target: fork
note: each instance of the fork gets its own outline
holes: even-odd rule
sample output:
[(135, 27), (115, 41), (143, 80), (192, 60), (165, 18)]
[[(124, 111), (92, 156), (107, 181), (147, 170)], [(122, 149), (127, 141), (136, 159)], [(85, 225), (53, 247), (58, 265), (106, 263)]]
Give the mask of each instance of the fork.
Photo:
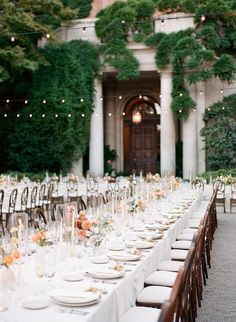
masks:
[(68, 308), (67, 310), (67, 308), (57, 307), (57, 311), (60, 313), (66, 313), (73, 314), (86, 315), (90, 313), (88, 312), (77, 309)]

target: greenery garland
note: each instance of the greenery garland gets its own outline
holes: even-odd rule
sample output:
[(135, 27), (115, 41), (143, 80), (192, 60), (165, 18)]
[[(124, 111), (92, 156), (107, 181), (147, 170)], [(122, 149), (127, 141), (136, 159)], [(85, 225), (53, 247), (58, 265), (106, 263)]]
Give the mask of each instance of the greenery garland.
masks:
[[(132, 37), (133, 41), (145, 42), (146, 45), (156, 48), (156, 64), (159, 69), (163, 69), (172, 64), (173, 70), (172, 108), (179, 118), (187, 118), (191, 109), (196, 105), (190, 95), (187, 84), (194, 84), (201, 81), (207, 81), (213, 77), (218, 77), (223, 81), (230, 81), (234, 79), (236, 71), (235, 59), (231, 54), (235, 52), (236, 46), (236, 17), (230, 15), (234, 8), (233, 3), (223, 0), (206, 0), (202, 2), (198, 2), (191, 0), (161, 0), (157, 1), (147, 0), (129, 0), (126, 2), (118, 1), (103, 10), (97, 15), (98, 19), (96, 23), (96, 34), (102, 39), (104, 54), (104, 62), (113, 65), (117, 70), (117, 78), (120, 80), (134, 79), (139, 77), (138, 67), (138, 63), (131, 50), (126, 47), (129, 39)], [(189, 13), (195, 13), (195, 28), (167, 34), (161, 32), (154, 34), (151, 22), (151, 18), (156, 8), (163, 12), (169, 13), (181, 11)], [(206, 14), (204, 23), (201, 19), (202, 14)]]
[[(70, 42), (46, 46), (42, 53), (49, 65), (41, 68), (34, 74), (30, 100), (36, 102), (21, 110), (19, 119), (15, 120), (15, 125), (13, 133), (8, 137), (8, 157), (9, 155), (8, 165), (9, 169), (25, 172), (39, 172), (43, 170), (48, 170), (54, 172), (58, 172), (62, 170), (65, 173), (71, 169), (72, 162), (82, 156), (87, 146), (89, 135), (91, 114), (93, 109), (94, 87), (94, 79), (96, 78), (99, 67), (99, 59), (98, 50), (90, 43), (79, 40), (75, 40)], [(47, 104), (42, 104), (43, 97), (47, 100)], [(60, 102), (63, 97), (64, 103)], [(44, 112), (46, 117), (42, 118)], [(59, 117), (55, 118), (57, 112)], [(32, 113), (32, 118), (28, 117)], [(67, 116), (71, 113), (71, 117)]]
[(205, 147), (207, 152), (208, 168), (210, 170), (227, 169), (236, 168), (236, 94), (232, 94), (224, 98), (223, 100), (216, 103), (209, 107), (204, 116), (206, 126), (202, 129), (201, 133), (205, 140)]

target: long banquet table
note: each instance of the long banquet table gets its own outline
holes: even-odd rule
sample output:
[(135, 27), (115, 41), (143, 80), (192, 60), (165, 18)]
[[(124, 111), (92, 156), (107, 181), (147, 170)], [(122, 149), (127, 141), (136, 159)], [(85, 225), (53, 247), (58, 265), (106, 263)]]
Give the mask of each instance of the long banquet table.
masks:
[[(143, 288), (145, 278), (156, 269), (157, 265), (161, 260), (170, 259), (170, 255), (171, 245), (186, 226), (192, 214), (197, 211), (202, 203), (207, 207), (207, 202), (203, 201), (201, 192), (195, 192), (196, 196), (189, 208), (183, 212), (183, 214), (175, 223), (171, 224), (169, 229), (165, 231), (162, 238), (154, 242), (154, 247), (143, 251), (141, 259), (137, 261), (127, 262), (124, 263), (126, 272), (124, 277), (113, 280), (97, 280), (84, 276), (83, 281), (73, 282), (66, 282), (62, 280), (63, 269), (66, 267), (66, 260), (58, 264), (58, 271), (55, 277), (50, 281), (46, 278), (42, 278), (36, 277), (34, 265), (36, 254), (31, 255), (24, 263), (16, 267), (18, 290), (12, 297), (11, 304), (7, 310), (0, 313), (0, 321), (9, 322), (23, 322), (27, 321), (42, 322), (59, 322), (72, 321), (97, 322), (118, 322), (123, 314), (131, 307), (135, 305), (135, 301), (139, 293)], [(87, 285), (86, 283), (102, 290), (101, 299), (97, 304), (78, 308), (83, 312), (89, 312), (83, 315), (75, 310), (69, 308), (65, 308), (59, 311), (58, 306), (53, 303), (48, 296), (51, 288), (59, 286), (66, 289), (71, 288), (79, 289), (82, 286)], [(35, 294), (38, 297), (47, 299), (49, 304), (46, 308), (39, 310), (32, 310), (23, 308), (22, 303), (24, 299)], [(85, 270), (90, 266), (94, 268), (105, 264), (91, 264), (86, 254), (83, 258), (76, 258), (74, 262), (81, 266), (81, 270)], [(55, 256), (58, 251), (55, 247)]]

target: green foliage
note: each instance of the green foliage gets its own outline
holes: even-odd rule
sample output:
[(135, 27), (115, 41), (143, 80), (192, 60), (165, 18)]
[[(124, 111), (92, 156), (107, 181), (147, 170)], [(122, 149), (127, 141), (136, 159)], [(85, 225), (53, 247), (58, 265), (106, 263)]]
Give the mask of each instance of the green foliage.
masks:
[(236, 168), (232, 169), (221, 169), (214, 171), (207, 171), (201, 174), (200, 177), (207, 180), (208, 184), (209, 183), (211, 178), (213, 180), (215, 179), (224, 176), (222, 177), (230, 176), (235, 178), (236, 176)]
[(78, 12), (78, 18), (80, 19), (88, 17), (92, 7), (92, 0), (62, 0), (63, 4), (66, 6), (71, 8), (72, 9), (79, 9)]
[(117, 153), (115, 149), (111, 149), (109, 145), (105, 145), (104, 148), (104, 173), (107, 174), (112, 174), (110, 173), (114, 170), (112, 166), (112, 162), (116, 159), (117, 155)]
[[(65, 172), (69, 171), (72, 165), (72, 162), (82, 156), (86, 148), (88, 142), (90, 125), (90, 119), (93, 106), (93, 96), (94, 82), (99, 66), (98, 52), (96, 48), (87, 42), (79, 41), (71, 41), (71, 42), (55, 45), (51, 45), (42, 50), (42, 54), (49, 65), (41, 68), (34, 74), (30, 100), (34, 103), (21, 110), (21, 117), (15, 121), (13, 133), (9, 136), (9, 145), (8, 149), (9, 161), (8, 165), (10, 169), (26, 172), (36, 172), (46, 170), (57, 172), (61, 170)], [(47, 98), (47, 104), (42, 104), (42, 98)], [(66, 102), (61, 103), (62, 97)], [(41, 117), (45, 112), (46, 118)], [(60, 117), (55, 118), (56, 112)], [(33, 117), (28, 117), (31, 112)], [(70, 112), (72, 117), (67, 117)], [(79, 100), (83, 98), (83, 103)], [(86, 117), (81, 117), (83, 113)]]
[(226, 169), (235, 168), (236, 166), (236, 99), (236, 95), (233, 94), (214, 104), (205, 112), (204, 119), (206, 124), (201, 133), (205, 140), (205, 145), (207, 153), (207, 161), (209, 170), (217, 170), (222, 168)]
[[(176, 113), (178, 118), (187, 118), (190, 110), (195, 107), (195, 103), (190, 96), (187, 84), (195, 84), (201, 81), (205, 82), (216, 76), (223, 81), (230, 81), (234, 79), (236, 71), (236, 66), (234, 57), (236, 45), (236, 16), (231, 14), (234, 9), (234, 2), (225, 0), (206, 0), (202, 1), (186, 0), (145, 0), (140, 1), (134, 0), (128, 0), (127, 2), (121, 1), (115, 2), (110, 6), (101, 11), (98, 15), (98, 20), (96, 24), (96, 30), (97, 34), (105, 44), (104, 49), (105, 63), (109, 63), (117, 69), (117, 78), (120, 80), (133, 79), (138, 77), (138, 62), (130, 51), (126, 46), (129, 39), (136, 41), (142, 41), (147, 45), (156, 49), (156, 53), (155, 58), (158, 69), (165, 69), (168, 65), (172, 65), (173, 69), (173, 81), (172, 102), (171, 106)], [(178, 11), (195, 14), (195, 27), (180, 31), (166, 34), (162, 32), (154, 33), (150, 21), (151, 16), (155, 8), (162, 12), (170, 13)], [(205, 15), (205, 22), (201, 21), (202, 15)]]
[(154, 12), (155, 7), (152, 0), (128, 0), (127, 2), (121, 1), (117, 1), (103, 10), (99, 12), (97, 16), (98, 20), (96, 22), (96, 35), (106, 44), (103, 46), (104, 54), (104, 62), (109, 64), (116, 68), (117, 72), (117, 78), (120, 80), (135, 79), (139, 77), (138, 62), (137, 60), (133, 55), (132, 51), (126, 47), (129, 40), (130, 35), (133, 34), (133, 41), (143, 41), (145, 37), (153, 31), (153, 27), (151, 23), (151, 17)]
[(224, 53), (214, 65), (213, 68), (215, 76), (217, 76), (223, 81), (230, 81), (235, 78), (236, 68), (235, 60), (231, 55), (225, 54)]

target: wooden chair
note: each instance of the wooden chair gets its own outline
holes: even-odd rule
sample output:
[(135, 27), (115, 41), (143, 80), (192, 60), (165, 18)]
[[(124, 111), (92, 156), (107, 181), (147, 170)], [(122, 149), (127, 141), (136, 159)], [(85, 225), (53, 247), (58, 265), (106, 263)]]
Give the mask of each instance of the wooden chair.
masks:
[(5, 236), (4, 224), (3, 224), (2, 209), (4, 197), (4, 190), (0, 190), (0, 223), (2, 227), (2, 232)]
[(13, 189), (10, 195), (9, 200), (8, 209), (5, 213), (4, 211), (5, 219), (1, 219), (6, 222), (6, 228), (8, 227), (8, 223), (10, 215), (15, 212), (16, 203), (18, 191), (17, 189)]
[(21, 202), (18, 208), (16, 205), (15, 211), (18, 212), (25, 212), (27, 208), (28, 198), (29, 191), (28, 187), (25, 187), (22, 192), (21, 195)]
[(231, 184), (231, 188), (230, 203), (230, 212), (232, 212), (232, 209), (235, 205), (236, 207), (236, 180), (235, 182)]
[(219, 180), (215, 180), (213, 184), (213, 191), (217, 190), (216, 205), (222, 205), (224, 210), (224, 213), (226, 213), (225, 202), (225, 183), (223, 181), (218, 179)]
[(192, 188), (200, 191), (204, 191), (204, 181), (200, 179), (197, 178), (193, 180), (192, 184)]

